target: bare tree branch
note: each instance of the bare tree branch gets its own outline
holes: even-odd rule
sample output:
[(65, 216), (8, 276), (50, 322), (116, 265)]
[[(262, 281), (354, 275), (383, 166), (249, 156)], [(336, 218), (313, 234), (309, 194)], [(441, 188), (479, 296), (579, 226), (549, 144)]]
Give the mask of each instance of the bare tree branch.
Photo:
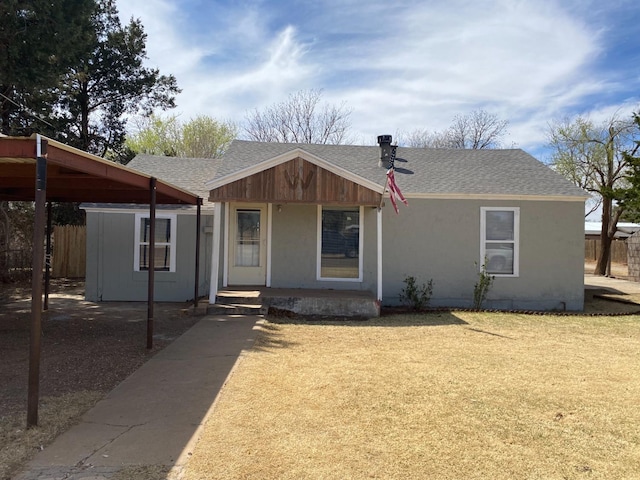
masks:
[(348, 142), (347, 136), (350, 126), (350, 119), (351, 111), (347, 109), (344, 104), (338, 105), (321, 104), (322, 90), (307, 90), (292, 94), (283, 102), (267, 107), (261, 111), (255, 109), (246, 116), (243, 131), (249, 139), (266, 142), (337, 144)]

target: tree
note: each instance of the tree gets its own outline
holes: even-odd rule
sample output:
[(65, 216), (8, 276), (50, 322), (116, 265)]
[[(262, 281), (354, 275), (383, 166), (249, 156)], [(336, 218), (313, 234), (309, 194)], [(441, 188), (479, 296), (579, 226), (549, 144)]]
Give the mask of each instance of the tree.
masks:
[(140, 20), (132, 19), (124, 27), (121, 23), (113, 0), (98, 0), (92, 17), (93, 37), (87, 44), (82, 59), (65, 73), (60, 89), (56, 93), (60, 96), (55, 110), (59, 113), (56, 118), (59, 130), (58, 139), (78, 148), (103, 156), (111, 149), (116, 151), (123, 146), (125, 138), (125, 115), (139, 113), (149, 114), (156, 108), (166, 109), (175, 107), (175, 95), (180, 91), (173, 76), (160, 75), (158, 69), (145, 68), (142, 63), (146, 57), (146, 37)]
[(322, 90), (307, 90), (292, 94), (282, 103), (275, 104), (260, 111), (256, 109), (247, 115), (243, 129), (247, 137), (253, 140), (268, 142), (331, 144), (339, 144), (348, 142), (347, 134), (350, 127), (350, 119), (351, 111), (346, 109), (344, 104), (338, 106), (321, 103)]
[(0, 4), (0, 132), (9, 135), (23, 135), (46, 128), (53, 106), (51, 91), (59, 86), (61, 78), (70, 66), (78, 62), (82, 55), (82, 48), (91, 36), (90, 18), (95, 6), (95, 0), (59, 0), (55, 2), (48, 0), (3, 0)]
[[(624, 178), (626, 182), (625, 188), (618, 192), (620, 199), (619, 204), (623, 209), (621, 219), (632, 222), (640, 222), (640, 157), (636, 156), (640, 150), (640, 140), (634, 140), (635, 145), (631, 151), (623, 153), (627, 164), (627, 169)], [(637, 134), (640, 130), (640, 113), (633, 113), (633, 119), (636, 129)]]
[(184, 123), (180, 122), (174, 114), (164, 119), (154, 115), (138, 120), (138, 131), (127, 137), (126, 146), (134, 153), (141, 153), (182, 157), (215, 158), (221, 157), (237, 134), (237, 127), (231, 122), (220, 122), (209, 116), (200, 115)]
[(499, 119), (497, 115), (483, 110), (475, 110), (468, 114), (455, 116), (451, 125), (446, 129), (440, 132), (436, 131), (430, 132), (426, 130), (414, 130), (404, 141), (409, 147), (426, 148), (486, 149), (502, 147), (502, 138), (507, 135), (508, 121)]
[(602, 207), (602, 225), (599, 255), (594, 273), (598, 275), (607, 275), (612, 241), (617, 228), (617, 223), (624, 210), (622, 203), (616, 207), (615, 202), (622, 199), (622, 191), (628, 160), (626, 153), (633, 148), (632, 134), (633, 122), (629, 120), (621, 120), (615, 116), (600, 124), (596, 124), (586, 117), (579, 116), (573, 119), (565, 119), (549, 126), (548, 136), (549, 146), (552, 151), (552, 166), (560, 173), (580, 187), (596, 197), (596, 207)]

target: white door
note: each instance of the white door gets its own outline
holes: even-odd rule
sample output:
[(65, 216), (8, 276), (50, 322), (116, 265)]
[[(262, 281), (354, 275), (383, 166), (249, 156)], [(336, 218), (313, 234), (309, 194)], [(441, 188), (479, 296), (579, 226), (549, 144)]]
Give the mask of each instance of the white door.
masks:
[(266, 285), (266, 257), (267, 243), (266, 236), (267, 232), (266, 223), (267, 210), (266, 205), (242, 204), (231, 204), (229, 228), (230, 232), (229, 238), (230, 242), (229, 255), (229, 272), (228, 285)]

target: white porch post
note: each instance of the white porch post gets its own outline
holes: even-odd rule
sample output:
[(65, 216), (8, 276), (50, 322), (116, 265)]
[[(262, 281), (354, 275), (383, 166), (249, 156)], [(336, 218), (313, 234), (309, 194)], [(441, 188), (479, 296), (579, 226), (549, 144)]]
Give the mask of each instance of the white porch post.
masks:
[(272, 203), (268, 203), (267, 208), (267, 242), (266, 249), (267, 247), (266, 256), (266, 278), (265, 287), (271, 287), (271, 283), (272, 253), (272, 227), (273, 205)]
[(209, 304), (215, 304), (218, 289), (219, 264), (220, 254), (221, 224), (221, 214), (222, 210), (220, 201), (214, 204), (214, 219), (212, 245), (210, 287), (209, 298)]
[(229, 266), (228, 262), (229, 258), (229, 239), (230, 217), (232, 208), (230, 203), (223, 204), (223, 209), (225, 213), (224, 233), (224, 237), (220, 238), (224, 240), (223, 249), (223, 271), (222, 286), (227, 288), (228, 284), (228, 278)]
[(378, 207), (377, 212), (377, 300), (380, 301), (382, 300), (382, 250), (383, 245), (382, 238), (382, 209)]

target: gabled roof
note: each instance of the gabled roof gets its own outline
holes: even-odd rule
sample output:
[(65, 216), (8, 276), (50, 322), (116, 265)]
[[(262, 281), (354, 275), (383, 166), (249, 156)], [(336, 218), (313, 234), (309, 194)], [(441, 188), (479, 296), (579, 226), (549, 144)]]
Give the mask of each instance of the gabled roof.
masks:
[[(589, 195), (521, 149), (496, 150), (478, 150), (411, 148), (399, 147), (397, 151), (396, 168), (396, 180), (405, 196), (430, 198), (447, 197), (473, 197), (518, 198), (523, 197), (554, 198), (583, 201)], [(264, 167), (269, 168), (275, 159), (297, 149), (351, 174), (381, 187), (386, 183), (386, 169), (378, 166), (380, 151), (378, 146), (328, 145), (259, 142), (234, 140), (215, 173), (207, 184), (219, 186), (252, 174)]]
[(207, 204), (208, 190), (205, 186), (205, 182), (214, 176), (221, 164), (221, 159), (205, 158), (190, 158), (159, 156), (139, 154), (127, 164), (127, 166), (141, 172), (155, 176), (181, 188), (189, 191), (203, 198)]

